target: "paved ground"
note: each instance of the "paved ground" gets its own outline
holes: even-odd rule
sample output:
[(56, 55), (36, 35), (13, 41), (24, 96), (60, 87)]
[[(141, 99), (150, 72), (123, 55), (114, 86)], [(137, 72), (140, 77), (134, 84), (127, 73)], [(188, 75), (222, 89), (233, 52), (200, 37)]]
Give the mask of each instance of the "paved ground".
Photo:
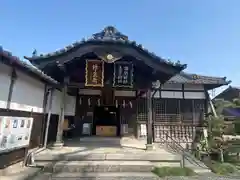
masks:
[(87, 177), (83, 177), (83, 175), (79, 175), (78, 177), (74, 177), (75, 175), (66, 174), (66, 175), (63, 174), (57, 177), (51, 177), (51, 175), (50, 174), (46, 174), (40, 175), (39, 176), (32, 179), (30, 180), (48, 180), (46, 179), (53, 180), (99, 180), (238, 180), (240, 179), (240, 175), (239, 177), (223, 176), (219, 176), (211, 175), (208, 174), (200, 176), (192, 177), (171, 177), (159, 178), (149, 173), (140, 173), (136, 174), (126, 173), (122, 173), (120, 176), (119, 173), (110, 173), (107, 175), (100, 174), (96, 175), (84, 175)]
[[(79, 179), (86, 180), (143, 180), (202, 180), (240, 180), (240, 176), (238, 177), (224, 176), (217, 176), (213, 174), (207, 174), (196, 177), (175, 177), (157, 178), (154, 174), (150, 173), (134, 173), (120, 172), (122, 173), (88, 174), (89, 175), (83, 174), (79, 175), (73, 174), (69, 175), (67, 172), (59, 173), (53, 176), (49, 173), (44, 173), (40, 172), (40, 169), (34, 168), (22, 168), (20, 165), (16, 170), (11, 172), (4, 176), (0, 174), (0, 180), (48, 180), (46, 179), (53, 180), (75, 180)], [(58, 155), (68, 154), (68, 156), (78, 157), (81, 154), (90, 154), (94, 155), (94, 153), (120, 153), (129, 154), (133, 153), (133, 152), (137, 154), (145, 151), (144, 148), (146, 142), (134, 142), (134, 140), (128, 139), (123, 142), (119, 141), (113, 141), (112, 144), (101, 142), (97, 139), (90, 138), (85, 140), (87, 141), (85, 142), (81, 140), (77, 142), (71, 141), (69, 142), (68, 147), (63, 148), (60, 150), (50, 150), (44, 151), (38, 154), (38, 159), (40, 155), (40, 157), (44, 157), (48, 159), (51, 159)], [(166, 153), (164, 149), (158, 149), (158, 154), (160, 151), (164, 154)], [(118, 146), (122, 146), (121, 150)], [(88, 143), (92, 140), (92, 143)], [(87, 147), (85, 143), (87, 142)]]

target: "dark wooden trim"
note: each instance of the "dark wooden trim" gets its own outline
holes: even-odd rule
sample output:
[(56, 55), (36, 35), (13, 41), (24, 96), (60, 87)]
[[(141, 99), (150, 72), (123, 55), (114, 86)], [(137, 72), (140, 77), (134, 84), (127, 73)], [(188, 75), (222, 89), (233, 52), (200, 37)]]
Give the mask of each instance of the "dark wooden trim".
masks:
[(47, 103), (48, 104), (49, 104), (47, 112), (47, 116), (43, 116), (46, 117), (45, 124), (46, 122), (45, 130), (43, 134), (44, 134), (43, 139), (43, 146), (46, 147), (47, 145), (48, 136), (49, 132), (49, 128), (52, 112), (52, 106), (53, 100), (54, 90), (56, 90), (52, 88), (50, 89), (49, 90), (48, 98)]
[(205, 100), (204, 105), (205, 111), (205, 115), (208, 114), (209, 102), (210, 98), (208, 92), (208, 91), (205, 87), (205, 93), (204, 91), (205, 95)]
[(10, 76), (11, 80), (10, 83), (8, 96), (7, 103), (7, 109), (10, 109), (11, 100), (12, 100), (13, 89), (17, 78), (17, 74), (15, 69), (16, 68), (12, 67), (11, 78)]
[(184, 94), (185, 90), (184, 92), (185, 88), (183, 83), (182, 86), (183, 99), (185, 99), (185, 92)]
[[(91, 42), (83, 44), (81, 46), (75, 49), (60, 56), (55, 57), (51, 57), (47, 59), (39, 61), (41, 65), (37, 65), (40, 69), (44, 68), (47, 64), (52, 63), (57, 61), (61, 64), (63, 64), (73, 60), (76, 57), (80, 57), (87, 53), (94, 52), (99, 49), (103, 50), (114, 51), (118, 50), (119, 52), (120, 50), (124, 57), (124, 55), (128, 55), (130, 54), (138, 60), (143, 62), (149, 66), (159, 71), (163, 72), (167, 74), (175, 74), (181, 71), (176, 68), (175, 67), (155, 60), (150, 56), (140, 52), (136, 48), (129, 46), (131, 45), (121, 44), (123, 43), (118, 44), (109, 42), (96, 42), (94, 43), (94, 44)], [(38, 64), (36, 61), (34, 62)]]
[(78, 116), (78, 108), (80, 108), (80, 107), (79, 103), (80, 99), (79, 89), (77, 89), (76, 99), (75, 104), (76, 102), (75, 107), (75, 116)]
[(59, 118), (58, 124), (58, 128), (56, 142), (58, 144), (60, 143), (61, 145), (63, 138), (62, 140), (63, 136), (63, 126), (62, 126), (64, 122), (65, 116), (65, 104), (67, 92), (68, 85), (69, 81), (69, 77), (65, 76), (67, 77), (64, 77), (64, 83), (62, 89), (63, 89), (62, 92), (61, 102), (60, 106), (61, 108)]
[(153, 123), (153, 121), (152, 117), (153, 119), (152, 106), (153, 108), (152, 103), (152, 96), (151, 94), (152, 92), (150, 88), (147, 92), (147, 108), (148, 110), (147, 114), (148, 112), (147, 125), (147, 144), (151, 145), (153, 142), (153, 130), (152, 132), (153, 125), (152, 127)]
[(43, 106), (43, 119), (45, 119), (41, 122), (43, 122), (41, 129), (41, 130), (43, 133), (42, 132), (40, 139), (41, 137), (41, 141), (39, 142), (41, 142), (40, 146), (42, 147), (44, 142), (44, 136), (46, 129), (46, 122), (47, 118), (46, 115), (47, 111), (47, 107), (49, 92), (50, 89), (47, 84), (45, 84), (44, 91)]
[(166, 89), (161, 89), (161, 91), (175, 92), (204, 92), (204, 90), (187, 90), (183, 91), (182, 89), (180, 90), (181, 89), (176, 90), (178, 89), (174, 90)]

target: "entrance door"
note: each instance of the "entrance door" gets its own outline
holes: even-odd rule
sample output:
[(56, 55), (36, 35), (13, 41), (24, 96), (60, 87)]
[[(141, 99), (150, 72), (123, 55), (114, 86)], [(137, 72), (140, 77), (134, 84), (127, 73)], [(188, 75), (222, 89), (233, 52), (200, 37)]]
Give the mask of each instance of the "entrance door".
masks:
[(92, 133), (93, 131), (93, 135), (104, 136), (119, 136), (120, 134), (120, 128), (119, 113), (119, 109), (114, 106), (96, 106), (94, 109), (93, 128)]
[(105, 87), (102, 91), (102, 95), (103, 105), (110, 106), (114, 105), (114, 95), (113, 91), (114, 92), (111, 88), (107, 87)]

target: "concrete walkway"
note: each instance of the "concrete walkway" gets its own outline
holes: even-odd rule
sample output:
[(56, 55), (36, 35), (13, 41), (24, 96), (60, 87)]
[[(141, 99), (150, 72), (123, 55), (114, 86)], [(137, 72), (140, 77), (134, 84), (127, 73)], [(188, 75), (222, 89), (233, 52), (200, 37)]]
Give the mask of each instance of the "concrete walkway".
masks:
[(37, 176), (38, 176), (40, 172), (41, 174), (42, 168), (32, 167), (24, 167), (23, 168), (22, 163), (17, 163), (3, 170), (1, 170), (0, 176), (0, 180), (21, 180), (32, 179)]
[[(143, 172), (133, 172), (125, 166), (130, 165), (137, 167), (139, 162), (143, 166), (150, 168), (150, 165), (159, 166), (165, 166), (164, 162), (153, 162), (156, 161), (166, 159), (176, 159), (180, 157), (179, 155), (175, 154), (160, 146), (160, 147), (152, 151), (145, 151), (145, 141), (140, 141), (130, 138), (108, 138), (103, 140), (102, 138), (90, 138), (86, 138), (66, 141), (66, 146), (60, 149), (48, 149), (39, 153), (35, 157), (38, 164), (41, 160), (46, 166), (47, 161), (58, 161), (54, 163), (64, 167), (64, 163), (59, 161), (68, 160), (69, 162), (65, 165), (77, 165), (79, 168), (79, 163), (83, 165), (87, 163), (89, 167), (93, 165), (98, 167), (100, 162), (106, 165), (108, 160), (113, 160), (109, 163), (114, 166), (119, 165), (124, 166), (127, 172), (93, 172), (95, 171), (87, 172), (79, 172), (74, 170), (75, 172), (58, 172), (54, 174), (52, 173), (42, 172), (40, 168), (28, 168), (20, 166), (13, 168), (14, 170), (10, 170), (8, 174), (4, 175), (0, 175), (0, 180), (22, 180), (26, 179), (31, 180), (64, 179), (68, 180), (81, 179), (89, 180), (93, 179), (104, 180), (168, 180), (181, 180), (179, 179), (188, 180), (235, 180), (240, 179), (240, 177), (222, 176), (217, 176), (212, 173), (204, 174), (194, 177), (173, 177), (159, 178), (150, 172), (149, 168), (147, 173), (145, 167)], [(179, 166), (179, 164), (173, 163), (172, 166)], [(93, 159), (98, 159), (99, 161), (92, 162)], [(90, 161), (86, 161), (86, 156), (87, 158)], [(85, 163), (84, 160), (80, 158), (85, 158)], [(76, 161), (74, 163), (70, 161)]]

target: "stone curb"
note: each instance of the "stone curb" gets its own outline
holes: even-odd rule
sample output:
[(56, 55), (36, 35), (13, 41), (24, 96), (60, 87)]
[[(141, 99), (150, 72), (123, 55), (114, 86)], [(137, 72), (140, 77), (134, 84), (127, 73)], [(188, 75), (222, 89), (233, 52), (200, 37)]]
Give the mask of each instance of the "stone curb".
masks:
[(43, 168), (40, 168), (36, 167), (38, 168), (32, 167), (28, 167), (30, 168), (24, 171), (20, 173), (22, 174), (20, 174), (16, 176), (2, 176), (0, 179), (3, 180), (30, 180), (37, 176), (40, 172), (41, 173)]

